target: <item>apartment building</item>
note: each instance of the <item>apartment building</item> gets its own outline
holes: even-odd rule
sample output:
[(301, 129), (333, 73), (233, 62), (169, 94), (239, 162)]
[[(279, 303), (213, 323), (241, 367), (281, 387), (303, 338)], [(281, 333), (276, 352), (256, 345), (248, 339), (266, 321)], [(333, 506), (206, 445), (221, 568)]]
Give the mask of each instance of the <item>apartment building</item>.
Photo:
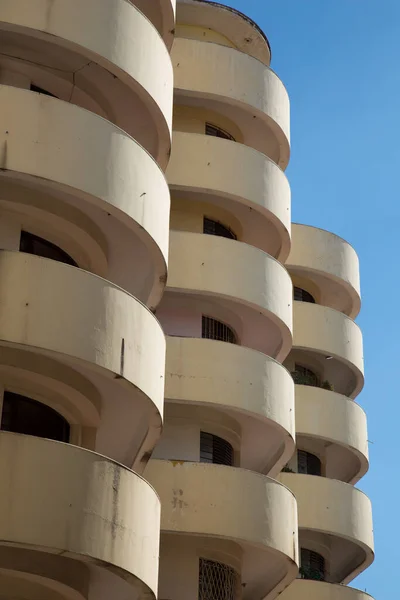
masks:
[(361, 307), (357, 253), (342, 239), (321, 229), (291, 223), (291, 191), (285, 172), (290, 156), (290, 114), (288, 92), (270, 67), (271, 51), (266, 35), (246, 16), (225, 5), (198, 0), (122, 0), (0, 0), (0, 475), (4, 484), (0, 500), (0, 600), (122, 600), (157, 598), (161, 600), (274, 600), (368, 600), (368, 595), (346, 586), (374, 560), (370, 500), (354, 486), (368, 469), (366, 416), (355, 400), (363, 386), (362, 334), (354, 321)]

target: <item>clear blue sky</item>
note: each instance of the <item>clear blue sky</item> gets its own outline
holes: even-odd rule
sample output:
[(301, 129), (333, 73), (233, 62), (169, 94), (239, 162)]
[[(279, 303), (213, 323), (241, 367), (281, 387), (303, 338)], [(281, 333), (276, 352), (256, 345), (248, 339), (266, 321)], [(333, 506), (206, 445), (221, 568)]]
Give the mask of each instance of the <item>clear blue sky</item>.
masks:
[(363, 329), (366, 385), (358, 400), (368, 414), (371, 465), (369, 474), (357, 485), (373, 500), (376, 555), (375, 564), (352, 584), (381, 600), (392, 600), (397, 594), (396, 559), (399, 555), (400, 525), (399, 521), (400, 495), (398, 452), (400, 409), (400, 397), (394, 375), (399, 369), (398, 342), (400, 338), (399, 303), (400, 200), (398, 187), (400, 118), (400, 0), (225, 0), (227, 4), (248, 14), (264, 29), (272, 45), (272, 67), (285, 83), (291, 97), (292, 135), (292, 160), (287, 172), (292, 187), (293, 221), (306, 223), (333, 231), (348, 240), (355, 248), (360, 257), (363, 306), (358, 322)]

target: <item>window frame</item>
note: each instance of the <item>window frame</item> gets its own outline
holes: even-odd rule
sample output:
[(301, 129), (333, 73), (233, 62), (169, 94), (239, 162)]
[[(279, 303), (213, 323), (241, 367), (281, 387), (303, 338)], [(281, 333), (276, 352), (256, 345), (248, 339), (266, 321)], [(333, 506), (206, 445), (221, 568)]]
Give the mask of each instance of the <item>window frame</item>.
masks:
[[(239, 600), (240, 594), (240, 585), (241, 581), (239, 573), (232, 567), (222, 562), (200, 557), (198, 571), (198, 600)], [(220, 591), (215, 581), (218, 578), (223, 580), (219, 582), (221, 587)], [(207, 581), (214, 578), (214, 581)], [(203, 589), (207, 587), (209, 589)]]
[[(20, 236), (19, 251), (35, 256), (37, 256), (72, 266), (78, 268), (80, 267), (78, 265), (70, 255), (57, 245), (42, 237), (25, 230), (21, 230)], [(41, 245), (45, 248), (49, 250), (49, 253), (54, 252), (54, 256), (46, 256), (43, 254), (38, 253), (34, 251), (34, 244), (36, 243)], [(56, 258), (57, 255), (60, 258)]]
[(234, 461), (235, 455), (233, 446), (226, 439), (206, 431), (200, 430), (200, 462), (206, 464), (213, 464), (229, 466), (234, 466)]
[[(317, 455), (302, 449), (297, 449), (297, 474), (303, 474), (321, 477), (322, 475), (322, 463), (321, 459)], [(302, 463), (302, 470), (299, 470), (300, 463)]]
[[(223, 322), (208, 315), (202, 314), (202, 339), (208, 339), (238, 345), (238, 338), (235, 331), (230, 326)], [(211, 324), (215, 331), (215, 327), (221, 327), (223, 333), (219, 336), (215, 336), (205, 335), (205, 328), (208, 328)], [(224, 337), (231, 338), (229, 339), (224, 339)], [(225, 337), (224, 334), (228, 334)]]
[(236, 142), (236, 140), (230, 133), (219, 126), (209, 122), (205, 122), (205, 135), (208, 136), (215, 137), (231, 141)]
[[(3, 393), (0, 423), (0, 431), (4, 431), (46, 439), (66, 443), (70, 443), (71, 437), (71, 425), (64, 416), (50, 406), (31, 397), (5, 389)], [(40, 421), (41, 425), (46, 422), (46, 418), (53, 421), (51, 425), (57, 424), (62, 435), (40, 435), (37, 433), (24, 431), (27, 417), (32, 416), (32, 407), (35, 415)], [(28, 414), (24, 416), (23, 412), (24, 406), (28, 408)], [(29, 409), (31, 409), (31, 415), (29, 415)]]
[[(326, 561), (324, 556), (315, 551), (304, 548), (300, 548), (300, 565), (299, 574), (301, 579), (313, 580), (318, 581), (326, 581)], [(307, 560), (304, 559), (307, 552)]]
[[(226, 238), (226, 239), (237, 240), (237, 236), (236, 235), (231, 228), (227, 226), (221, 222), (215, 219), (213, 219), (204, 215), (203, 218), (203, 234)], [(206, 229), (212, 229), (207, 225), (213, 225), (215, 229), (215, 232), (212, 232)], [(218, 228), (220, 228), (221, 233), (217, 233)], [(223, 234), (226, 233), (226, 235)]]
[[(316, 304), (316, 301), (313, 295), (306, 290), (298, 286), (293, 286), (293, 293), (294, 301)], [(296, 297), (296, 294), (302, 297)]]

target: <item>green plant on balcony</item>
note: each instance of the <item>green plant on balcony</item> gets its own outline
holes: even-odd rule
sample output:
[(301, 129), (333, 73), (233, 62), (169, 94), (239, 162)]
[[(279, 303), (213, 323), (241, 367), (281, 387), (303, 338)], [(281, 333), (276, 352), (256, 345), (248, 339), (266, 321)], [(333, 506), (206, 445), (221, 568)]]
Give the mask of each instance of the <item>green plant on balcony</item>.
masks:
[(325, 390), (334, 391), (334, 386), (327, 379), (321, 383), (316, 376), (312, 373), (305, 373), (294, 371), (291, 374), (295, 384), (299, 385), (303, 385), (315, 387), (318, 387)]
[(296, 472), (294, 471), (287, 465), (285, 465), (282, 469), (282, 471), (280, 472), (292, 473)]
[(291, 373), (291, 374), (295, 384), (302, 385), (306, 385), (311, 386), (318, 387), (318, 381), (315, 376), (316, 375), (306, 373), (302, 373), (297, 371), (295, 371)]
[(324, 581), (325, 577), (323, 572), (317, 569), (310, 567), (300, 567), (299, 572), (299, 574), (301, 579), (318, 581)]
[(326, 380), (321, 384), (321, 388), (326, 390), (333, 391), (334, 391), (334, 386), (328, 381)]

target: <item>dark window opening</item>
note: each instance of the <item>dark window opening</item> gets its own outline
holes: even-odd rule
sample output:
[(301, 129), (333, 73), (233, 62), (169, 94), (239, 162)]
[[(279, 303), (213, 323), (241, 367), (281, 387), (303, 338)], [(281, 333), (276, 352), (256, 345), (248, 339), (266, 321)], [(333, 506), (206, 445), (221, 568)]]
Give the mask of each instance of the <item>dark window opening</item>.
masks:
[(236, 240), (237, 236), (227, 227), (217, 221), (204, 217), (203, 226), (203, 234), (218, 236)]
[(295, 286), (294, 289), (294, 300), (302, 302), (315, 303), (315, 299), (314, 298), (310, 293), (306, 291), (301, 288)]
[(50, 259), (77, 267), (78, 266), (72, 258), (68, 254), (52, 243), (40, 237), (22, 230), (20, 241), (20, 251), (23, 252)]
[(44, 89), (40, 87), (33, 84), (32, 85), (31, 83), (30, 88), (31, 91), (46, 95), (52, 97), (57, 98), (55, 95)]
[(298, 474), (306, 474), (310, 475), (321, 476), (322, 470), (321, 462), (319, 458), (312, 454), (302, 450), (298, 450), (297, 454)]
[(3, 398), (3, 403), (1, 423), (1, 430), (11, 432), (51, 439), (63, 442), (69, 442), (70, 432), (70, 427), (67, 421), (61, 415), (51, 408), (44, 404), (26, 397), (5, 390)]
[(317, 553), (313, 551), (307, 549), (301, 548), (301, 566), (299, 572), (300, 578), (309, 580), (324, 581), (325, 579), (325, 561), (324, 557)]
[(222, 563), (200, 558), (199, 569), (199, 587), (198, 600), (237, 600), (239, 595), (240, 581), (239, 576), (235, 570), (228, 566)]
[(233, 466), (234, 458), (234, 453), (232, 445), (225, 440), (217, 436), (202, 431), (200, 434), (200, 462), (205, 463)]
[(238, 343), (237, 342), (236, 335), (230, 327), (219, 321), (209, 317), (203, 315), (202, 320), (202, 338), (209, 339), (226, 342), (234, 344)]
[(236, 141), (234, 137), (230, 134), (217, 126), (213, 125), (209, 123), (206, 123), (206, 125), (205, 129), (206, 135), (216, 137), (233, 141)]
[(294, 379), (295, 384), (312, 386), (316, 387), (320, 387), (320, 381), (317, 375), (311, 370), (298, 364), (295, 364), (295, 369), (292, 373), (293, 381)]

